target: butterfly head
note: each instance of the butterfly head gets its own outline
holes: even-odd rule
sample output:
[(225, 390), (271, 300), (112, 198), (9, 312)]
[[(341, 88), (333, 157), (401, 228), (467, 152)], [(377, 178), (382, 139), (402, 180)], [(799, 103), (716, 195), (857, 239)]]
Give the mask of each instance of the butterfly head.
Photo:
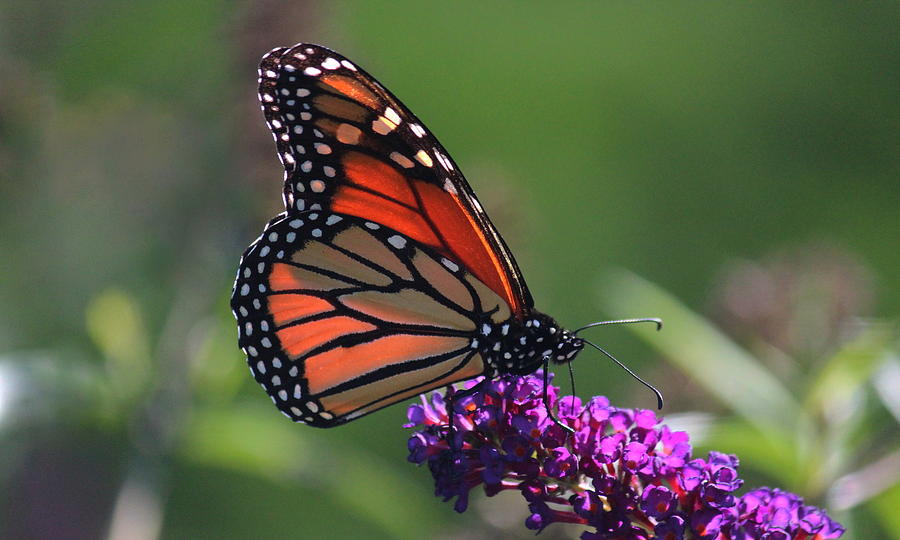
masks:
[(585, 343), (582, 339), (577, 337), (567, 330), (563, 329), (555, 354), (551, 359), (555, 364), (564, 364), (572, 361), (584, 347)]
[(548, 355), (553, 363), (558, 364), (563, 364), (571, 362), (585, 346), (584, 340), (575, 335), (570, 331), (555, 325), (554, 328), (555, 332), (551, 333), (551, 342), (554, 346), (550, 355)]
[(496, 372), (520, 375), (531, 373), (542, 366), (546, 357), (556, 364), (568, 363), (573, 360), (584, 346), (583, 340), (560, 326), (553, 318), (538, 312), (533, 312), (523, 322), (503, 325), (498, 333), (501, 337), (495, 342), (484, 343), (483, 353)]

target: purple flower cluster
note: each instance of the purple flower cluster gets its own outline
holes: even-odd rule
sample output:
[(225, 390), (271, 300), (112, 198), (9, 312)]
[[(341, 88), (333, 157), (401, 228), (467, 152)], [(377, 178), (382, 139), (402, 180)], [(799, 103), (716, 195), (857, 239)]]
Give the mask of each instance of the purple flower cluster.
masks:
[[(618, 409), (604, 397), (594, 397), (585, 405), (575, 396), (559, 397), (559, 388), (549, 385), (546, 398), (559, 419), (575, 431), (570, 434), (549, 417), (543, 402), (544, 387), (540, 373), (524, 377), (505, 376), (487, 383), (480, 391), (454, 400), (453, 429), (449, 431), (448, 398), (437, 393), (408, 409), (409, 427), (418, 427), (408, 441), (409, 461), (419, 464), (427, 462), (435, 481), (437, 495), (449, 500), (456, 497), (455, 510), (466, 511), (470, 490), (481, 484), (489, 497), (506, 490), (518, 490), (527, 502), (531, 514), (525, 521), (526, 528), (540, 531), (555, 521), (582, 524), (594, 529), (582, 534), (582, 539), (684, 539), (747, 540), (753, 538), (777, 540), (820, 540), (841, 537), (844, 529), (818, 508), (804, 505), (800, 496), (765, 487), (740, 496), (734, 493), (741, 485), (737, 457), (712, 451), (706, 459), (693, 459), (687, 433), (671, 431), (649, 410)], [(472, 388), (478, 381), (470, 381), (465, 387)]]

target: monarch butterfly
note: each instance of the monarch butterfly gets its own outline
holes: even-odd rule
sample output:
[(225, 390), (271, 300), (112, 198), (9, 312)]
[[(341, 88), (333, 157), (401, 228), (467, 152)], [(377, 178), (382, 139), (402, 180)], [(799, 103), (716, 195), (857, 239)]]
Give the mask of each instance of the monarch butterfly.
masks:
[(416, 117), (374, 78), (339, 54), (319, 45), (299, 44), (289, 48), (276, 48), (263, 57), (259, 69), (259, 99), (284, 169), (283, 199), (286, 210), (272, 219), (242, 257), (230, 302), (239, 327), (239, 344), (247, 356), (251, 373), (287, 417), (315, 427), (333, 427), (428, 390), (474, 377), (532, 373), (549, 358), (558, 363), (571, 362), (586, 342), (533, 308), (533, 300), (513, 256), (448, 153)]

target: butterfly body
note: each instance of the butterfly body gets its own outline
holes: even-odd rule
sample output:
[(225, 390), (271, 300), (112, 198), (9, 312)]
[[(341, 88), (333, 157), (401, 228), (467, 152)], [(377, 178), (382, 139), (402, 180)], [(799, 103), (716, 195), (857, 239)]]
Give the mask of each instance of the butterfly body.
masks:
[(260, 68), (260, 100), (285, 170), (283, 196), (285, 211), (271, 221), (242, 258), (232, 297), (232, 308), (239, 324), (239, 344), (246, 354), (252, 373), (286, 417), (317, 427), (333, 427), (428, 390), (475, 377), (531, 373), (548, 359), (558, 363), (571, 361), (585, 343), (536, 309), (515, 260), (450, 157), (418, 119), (372, 77), (338, 54), (319, 46), (302, 44), (289, 48), (277, 48), (263, 58)]

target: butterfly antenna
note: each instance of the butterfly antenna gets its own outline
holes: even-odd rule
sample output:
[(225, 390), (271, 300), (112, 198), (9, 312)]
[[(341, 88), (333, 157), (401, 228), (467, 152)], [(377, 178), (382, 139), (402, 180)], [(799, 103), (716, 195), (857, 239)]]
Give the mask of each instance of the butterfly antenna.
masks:
[(663, 409), (663, 397), (660, 391), (637, 375), (629, 368), (617, 359), (611, 354), (601, 347), (583, 338), (579, 338), (585, 342), (598, 350), (614, 362), (628, 373), (635, 379), (651, 390), (656, 396), (658, 403), (658, 409)]
[(589, 328), (608, 325), (629, 324), (651, 322), (656, 324), (658, 332), (663, 326), (663, 321), (658, 318), (633, 318), (631, 319), (625, 319), (606, 321), (595, 322), (579, 328), (573, 331), (573, 334), (576, 335), (580, 332)]

